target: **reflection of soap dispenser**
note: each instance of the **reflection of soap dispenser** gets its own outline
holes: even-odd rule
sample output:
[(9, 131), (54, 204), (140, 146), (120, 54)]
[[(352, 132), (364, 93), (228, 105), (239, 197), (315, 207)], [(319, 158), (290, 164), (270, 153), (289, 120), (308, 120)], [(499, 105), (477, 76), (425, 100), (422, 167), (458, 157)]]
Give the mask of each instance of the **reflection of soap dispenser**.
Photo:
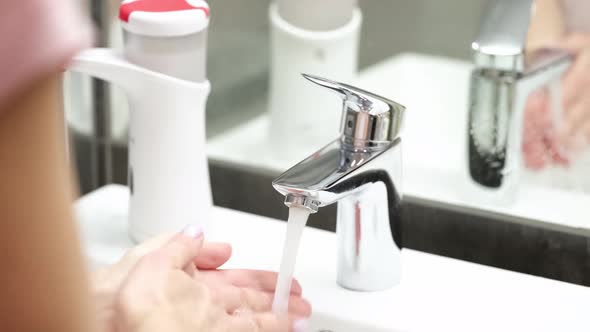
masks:
[(347, 82), (354, 81), (357, 72), (358, 50), (362, 17), (355, 0), (277, 0), (270, 6), (271, 40), (270, 90), (269, 108), (270, 112), (270, 136), (272, 140), (274, 156), (281, 159), (288, 158), (301, 158), (311, 149), (321, 146), (313, 146), (338, 132), (339, 106), (337, 99), (328, 97), (299, 78), (301, 73), (309, 72)]
[(206, 222), (212, 203), (205, 145), (205, 105), (211, 87), (205, 75), (206, 35), (209, 19), (209, 8), (206, 2), (201, 0), (126, 0), (120, 6), (120, 18), (124, 32), (124, 51), (122, 55), (111, 49), (93, 49), (85, 51), (76, 56), (70, 67), (74, 71), (82, 72), (118, 85), (126, 92), (130, 107), (129, 162), (128, 180), (131, 193), (129, 211), (129, 232), (134, 240), (140, 241), (165, 231), (177, 231), (185, 225)]

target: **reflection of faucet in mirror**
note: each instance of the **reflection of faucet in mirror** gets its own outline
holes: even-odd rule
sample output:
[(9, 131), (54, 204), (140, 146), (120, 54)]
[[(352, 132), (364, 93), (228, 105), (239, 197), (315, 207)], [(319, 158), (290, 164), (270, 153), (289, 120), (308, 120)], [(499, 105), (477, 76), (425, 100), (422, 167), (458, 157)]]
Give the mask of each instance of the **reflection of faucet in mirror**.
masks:
[(540, 50), (526, 54), (525, 49), (529, 28), (529, 21), (534, 8), (534, 0), (497, 0), (488, 2), (483, 15), (479, 34), (472, 44), (474, 68), (471, 74), (468, 129), (468, 160), (470, 177), (477, 183), (485, 187), (510, 194), (515, 192), (514, 187), (518, 182), (521, 165), (521, 152), (524, 111), (528, 96), (535, 90), (558, 79), (570, 66), (572, 58), (568, 52), (550, 49)]
[(318, 208), (338, 202), (337, 225), (338, 251), (338, 283), (344, 287), (355, 290), (368, 291), (386, 289), (398, 283), (400, 278), (400, 256), (401, 240), (400, 236), (401, 160), (401, 139), (399, 135), (404, 107), (394, 102), (351, 86), (308, 75), (303, 75), (310, 81), (337, 92), (343, 98), (343, 111), (340, 136), (330, 143), (284, 173), (272, 183), (274, 188), (286, 197), (285, 204), (290, 207), (295, 206), (304, 207), (315, 213)]

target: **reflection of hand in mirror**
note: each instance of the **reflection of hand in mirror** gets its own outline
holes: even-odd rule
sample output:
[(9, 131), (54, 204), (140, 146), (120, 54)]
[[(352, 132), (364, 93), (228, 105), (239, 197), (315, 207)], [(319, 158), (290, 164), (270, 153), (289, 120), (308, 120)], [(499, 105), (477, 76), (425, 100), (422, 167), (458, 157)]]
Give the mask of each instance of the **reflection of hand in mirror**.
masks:
[(563, 116), (558, 124), (554, 123), (549, 95), (545, 89), (532, 94), (527, 103), (525, 114), (525, 122), (523, 142), (523, 150), (525, 165), (532, 169), (541, 169), (546, 166), (553, 164), (565, 165), (569, 164), (569, 158), (575, 158), (575, 153), (587, 147), (590, 141), (590, 78), (590, 24), (585, 24), (588, 29), (584, 32), (584, 26), (572, 21), (571, 13), (575, 6), (586, 6), (582, 1), (552, 0), (537, 0), (537, 8), (533, 16), (529, 32), (529, 41), (527, 47), (528, 52), (543, 48), (557, 48), (566, 50), (574, 56), (574, 62), (571, 67), (561, 80), (563, 111)]
[(563, 42), (558, 46), (569, 51), (575, 56), (573, 65), (563, 78), (562, 83), (564, 112), (562, 125), (558, 132), (558, 137), (559, 143), (567, 149), (575, 152), (588, 146), (590, 142), (590, 33), (586, 34), (571, 34), (565, 38)]
[(525, 164), (528, 168), (536, 170), (541, 169), (547, 165), (554, 163), (564, 165), (568, 164), (568, 160), (560, 147), (556, 132), (553, 123), (553, 117), (551, 113), (549, 95), (546, 89), (542, 89), (531, 94), (528, 100), (525, 112), (525, 118), (523, 138), (523, 151)]

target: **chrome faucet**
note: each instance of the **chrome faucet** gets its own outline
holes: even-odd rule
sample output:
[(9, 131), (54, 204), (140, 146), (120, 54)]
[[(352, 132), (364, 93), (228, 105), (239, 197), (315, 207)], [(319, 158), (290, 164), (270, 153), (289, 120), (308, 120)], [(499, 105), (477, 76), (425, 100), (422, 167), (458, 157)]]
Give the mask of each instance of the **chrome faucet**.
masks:
[(546, 49), (526, 54), (525, 50), (531, 14), (534, 10), (534, 0), (488, 0), (482, 19), (479, 35), (472, 45), (474, 68), (471, 74), (468, 129), (468, 162), (470, 176), (475, 182), (496, 192), (502, 192), (502, 196), (511, 197), (518, 182), (521, 165), (522, 134), (526, 101), (531, 92), (543, 86), (556, 81), (570, 66), (573, 58), (565, 51)]
[(305, 79), (338, 93), (343, 100), (343, 112), (340, 136), (327, 145), (282, 174), (273, 183), (274, 188), (285, 196), (285, 205), (303, 207), (314, 213), (321, 207), (337, 202), (338, 282), (342, 286), (349, 289), (363, 291), (373, 291), (386, 289), (398, 283), (401, 275), (400, 253), (401, 247), (401, 178), (402, 174), (400, 129), (405, 108), (395, 102), (346, 84), (304, 74)]

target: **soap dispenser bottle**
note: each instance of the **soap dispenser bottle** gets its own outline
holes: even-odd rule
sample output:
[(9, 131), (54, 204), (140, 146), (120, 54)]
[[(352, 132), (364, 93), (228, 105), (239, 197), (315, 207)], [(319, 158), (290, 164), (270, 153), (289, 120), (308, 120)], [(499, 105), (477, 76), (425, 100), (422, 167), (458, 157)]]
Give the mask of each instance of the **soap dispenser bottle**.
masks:
[(210, 89), (205, 70), (207, 28), (209, 23), (209, 6), (204, 0), (127, 0), (122, 2), (119, 15), (124, 35), (124, 49), (121, 55), (113, 49), (94, 49), (86, 50), (77, 55), (68, 68), (73, 71), (80, 72), (117, 84), (126, 92), (130, 110), (129, 135), (129, 159), (128, 180), (130, 192), (129, 219), (129, 233), (133, 240), (141, 241), (163, 232), (177, 231), (187, 224), (200, 224), (204, 227), (211, 209), (212, 203), (205, 142), (205, 105)]

